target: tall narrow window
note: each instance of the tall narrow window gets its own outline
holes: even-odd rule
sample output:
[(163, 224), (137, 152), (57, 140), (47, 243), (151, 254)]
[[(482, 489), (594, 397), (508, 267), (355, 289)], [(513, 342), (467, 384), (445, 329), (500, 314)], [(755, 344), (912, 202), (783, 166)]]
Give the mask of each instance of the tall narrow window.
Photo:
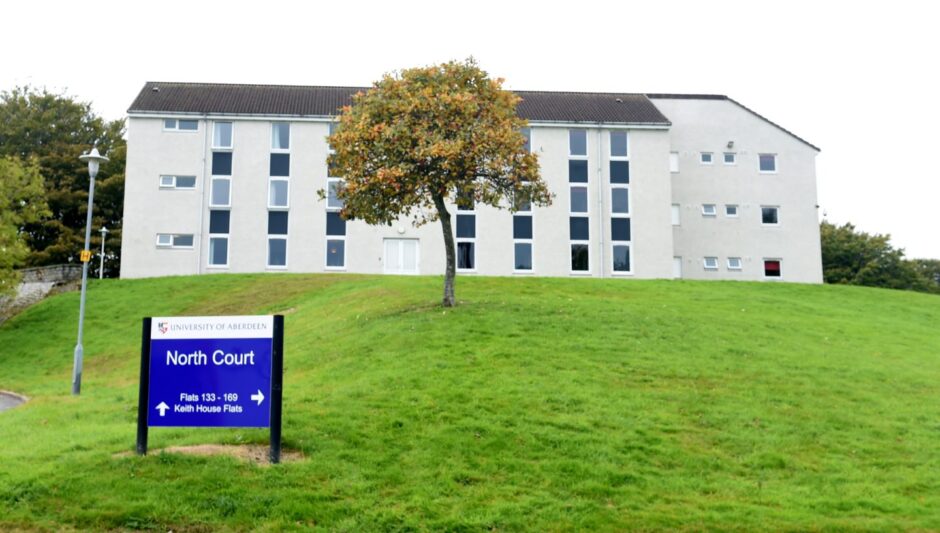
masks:
[(616, 274), (632, 274), (632, 259), (631, 255), (632, 245), (631, 226), (629, 157), (628, 142), (628, 135), (626, 131), (611, 131), (610, 136), (610, 190), (611, 248), (612, 271)]
[(228, 261), (229, 249), (228, 245), (230, 228), (230, 212), (223, 210), (210, 210), (209, 231), (209, 244), (208, 263), (210, 267), (227, 267), (229, 263)]
[(328, 211), (326, 214), (326, 269), (341, 269), (345, 268), (345, 249), (347, 230), (347, 226), (346, 222), (337, 211)]
[(213, 149), (232, 149), (233, 145), (233, 122), (215, 122), (213, 129)]
[(461, 198), (458, 194), (457, 206), (456, 225), (457, 257), (457, 270), (472, 271), (476, 269), (475, 256), (476, 232), (476, 216), (472, 199)]
[(282, 122), (272, 123), (272, 151), (286, 151), (290, 149), (290, 123)]
[(527, 201), (520, 201), (516, 203), (517, 211), (513, 216), (513, 243), (514, 247), (513, 262), (513, 270), (517, 272), (531, 272), (533, 268), (533, 219), (531, 209), (531, 203)]
[(569, 193), (570, 201), (569, 210), (570, 214), (569, 221), (570, 261), (572, 273), (586, 273), (590, 271), (590, 263), (589, 200), (589, 185), (587, 131), (583, 129), (570, 129), (569, 134)]
[(285, 211), (268, 211), (268, 249), (267, 266), (273, 268), (282, 268), (287, 266), (288, 223), (289, 219), (289, 214)]

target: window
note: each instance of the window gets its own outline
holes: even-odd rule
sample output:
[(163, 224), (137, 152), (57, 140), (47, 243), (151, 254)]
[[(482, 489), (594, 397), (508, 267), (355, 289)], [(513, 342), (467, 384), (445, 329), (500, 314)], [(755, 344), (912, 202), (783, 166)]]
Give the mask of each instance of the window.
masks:
[(712, 216), (712, 217), (717, 215), (716, 204), (702, 204), (702, 212), (703, 216)]
[(610, 179), (611, 183), (625, 184), (629, 184), (629, 161), (622, 161), (612, 160), (610, 163)]
[(570, 217), (569, 226), (570, 240), (577, 241), (585, 241), (589, 240), (589, 221), (588, 217)]
[(212, 152), (212, 175), (221, 176), (232, 176), (232, 152)]
[(531, 128), (523, 128), (519, 131), (523, 136), (525, 140), (524, 145), (524, 150), (527, 152), (531, 152)]
[(569, 155), (576, 157), (587, 157), (587, 134), (586, 130), (580, 129), (569, 130)]
[(196, 176), (185, 176), (161, 175), (159, 183), (160, 188), (167, 189), (195, 189)]
[(625, 215), (629, 214), (629, 188), (617, 187), (611, 189), (611, 210), (613, 214), (621, 214)]
[(157, 234), (157, 246), (164, 248), (173, 248), (192, 249), (194, 242), (194, 236), (191, 234)]
[(270, 156), (270, 165), (269, 176), (286, 177), (290, 176), (290, 154), (284, 153), (272, 153)]
[(343, 185), (343, 180), (339, 178), (328, 178), (327, 183), (327, 208), (332, 209), (342, 209), (344, 203), (338, 196), (338, 191), (342, 189)]
[(764, 262), (764, 276), (768, 278), (782, 278), (781, 267), (781, 260), (777, 259), (765, 259)]
[(588, 167), (587, 160), (569, 160), (569, 182), (576, 183), (588, 183)]
[(701, 152), (700, 155), (700, 160), (701, 164), (711, 165), (713, 162), (713, 154), (710, 152)]
[(759, 171), (762, 173), (776, 173), (777, 169), (776, 160), (776, 154), (759, 154)]
[(728, 270), (738, 271), (742, 270), (742, 261), (740, 257), (727, 257), (727, 266)]
[(626, 158), (628, 154), (627, 133), (623, 131), (615, 131), (610, 133), (610, 139), (611, 147), (610, 145), (611, 155), (612, 158), (619, 157)]
[(669, 169), (671, 173), (679, 173), (679, 152), (670, 152), (669, 157)]
[(514, 271), (527, 272), (533, 270), (532, 247), (532, 242), (522, 242), (516, 241), (514, 244)]
[(210, 206), (217, 207), (229, 207), (231, 204), (231, 180), (227, 178), (214, 178), (212, 180), (212, 185), (210, 199)]
[(325, 265), (327, 269), (341, 269), (345, 268), (346, 221), (335, 211), (328, 211), (326, 214), (327, 219), (326, 230), (326, 256)]
[(630, 255), (630, 246), (623, 244), (614, 244), (612, 249), (613, 253), (613, 268), (614, 272), (625, 273), (631, 272)]
[(680, 204), (672, 204), (671, 209), (671, 215), (672, 225), (677, 226), (681, 224), (680, 217)]
[(457, 268), (463, 270), (473, 270), (475, 267), (475, 241), (476, 237), (475, 226), (475, 214), (458, 214), (456, 217), (456, 232), (458, 251), (458, 261)]
[(209, 249), (208, 260), (209, 266), (216, 267), (228, 267), (228, 236), (230, 229), (230, 212), (223, 210), (210, 210), (209, 229)]
[(572, 186), (570, 189), (571, 193), (570, 204), (570, 213), (588, 213), (587, 186)]
[(589, 244), (577, 244), (573, 243), (571, 246), (571, 270), (574, 272), (589, 272)]
[(213, 132), (213, 143), (212, 147), (215, 149), (232, 149), (233, 144), (232, 140), (233, 126), (232, 122), (215, 122)]
[(727, 152), (723, 154), (723, 161), (725, 165), (735, 165), (736, 163), (736, 153)]
[(287, 211), (269, 211), (268, 216), (268, 244), (267, 267), (287, 267), (287, 247), (289, 215)]
[(627, 132), (613, 130), (610, 134), (610, 171), (611, 261), (611, 266), (613, 274), (631, 274), (631, 232), (629, 175), (628, 142)]
[(276, 179), (272, 178), (269, 182), (269, 188), (268, 207), (274, 209), (289, 207), (289, 180), (283, 179)]
[(164, 130), (171, 131), (198, 131), (198, 120), (182, 119), (164, 119)]
[(718, 258), (709, 256), (710, 257), (705, 257), (703, 263), (706, 270), (718, 270)]
[(725, 204), (725, 213), (726, 217), (738, 217), (738, 206), (734, 204)]
[(533, 255), (532, 251), (533, 233), (533, 217), (531, 213), (531, 203), (527, 201), (517, 200), (516, 202), (517, 214), (513, 214), (513, 240), (514, 244), (513, 269), (518, 272), (529, 272), (533, 270)]
[(279, 123), (272, 123), (272, 151), (286, 151), (290, 149), (290, 124), (285, 122), (281, 122)]
[(779, 225), (779, 211), (777, 207), (769, 206), (761, 206), (762, 218), (762, 224), (767, 225)]

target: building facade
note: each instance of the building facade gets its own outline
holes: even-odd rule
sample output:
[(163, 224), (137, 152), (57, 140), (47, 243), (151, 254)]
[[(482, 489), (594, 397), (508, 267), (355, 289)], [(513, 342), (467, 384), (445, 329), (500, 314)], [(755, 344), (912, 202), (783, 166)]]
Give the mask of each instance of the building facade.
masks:
[[(703, 95), (520, 92), (519, 115), (529, 120), (529, 148), (539, 155), (542, 177), (556, 197), (551, 207), (531, 207), (514, 213), (485, 206), (452, 206), (460, 274), (766, 280), (820, 283), (822, 278), (816, 198), (815, 157), (819, 149), (726, 97)], [(388, 227), (340, 219), (341, 202), (332, 194), (320, 201), (317, 190), (334, 191), (343, 181), (327, 169), (328, 137), (335, 113), (359, 88), (165, 83), (147, 83), (129, 110), (121, 276), (128, 278), (230, 272), (340, 272), (406, 274), (441, 274), (444, 270), (443, 240), (439, 222), (417, 228), (404, 219)]]

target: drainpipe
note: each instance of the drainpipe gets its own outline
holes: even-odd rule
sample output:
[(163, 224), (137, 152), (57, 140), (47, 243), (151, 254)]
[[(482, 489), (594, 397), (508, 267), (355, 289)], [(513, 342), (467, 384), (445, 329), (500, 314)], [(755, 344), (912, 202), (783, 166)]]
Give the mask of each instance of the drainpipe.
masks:
[[(203, 114), (204, 128), (204, 144), (203, 157), (204, 165), (203, 172), (202, 203), (201, 201), (200, 218), (199, 245), (197, 251), (197, 274), (204, 274), (203, 249), (203, 238), (205, 235), (205, 224), (206, 212), (208, 209), (208, 196), (211, 185), (211, 176), (208, 170), (210, 162), (207, 156), (208, 152), (208, 138), (209, 122), (206, 114)], [(209, 245), (207, 238), (205, 246)]]
[(604, 195), (605, 189), (603, 181), (603, 168), (602, 149), (601, 147), (603, 135), (600, 121), (597, 124), (597, 165), (596, 173), (597, 177), (598, 205), (598, 230), (600, 250), (600, 278), (606, 277), (605, 243), (604, 234), (604, 223), (605, 217), (604, 204)]

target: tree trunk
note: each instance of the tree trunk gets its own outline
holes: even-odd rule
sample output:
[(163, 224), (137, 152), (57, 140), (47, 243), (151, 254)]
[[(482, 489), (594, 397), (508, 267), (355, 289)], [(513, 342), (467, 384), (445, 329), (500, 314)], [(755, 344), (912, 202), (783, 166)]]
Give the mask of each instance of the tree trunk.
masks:
[(443, 307), (452, 307), (456, 305), (454, 292), (456, 256), (454, 239), (451, 222), (451, 216), (446, 207), (443, 197), (439, 195), (434, 195), (433, 199), (437, 209), (442, 228), (446, 254), (446, 264), (444, 290), (442, 304)]

